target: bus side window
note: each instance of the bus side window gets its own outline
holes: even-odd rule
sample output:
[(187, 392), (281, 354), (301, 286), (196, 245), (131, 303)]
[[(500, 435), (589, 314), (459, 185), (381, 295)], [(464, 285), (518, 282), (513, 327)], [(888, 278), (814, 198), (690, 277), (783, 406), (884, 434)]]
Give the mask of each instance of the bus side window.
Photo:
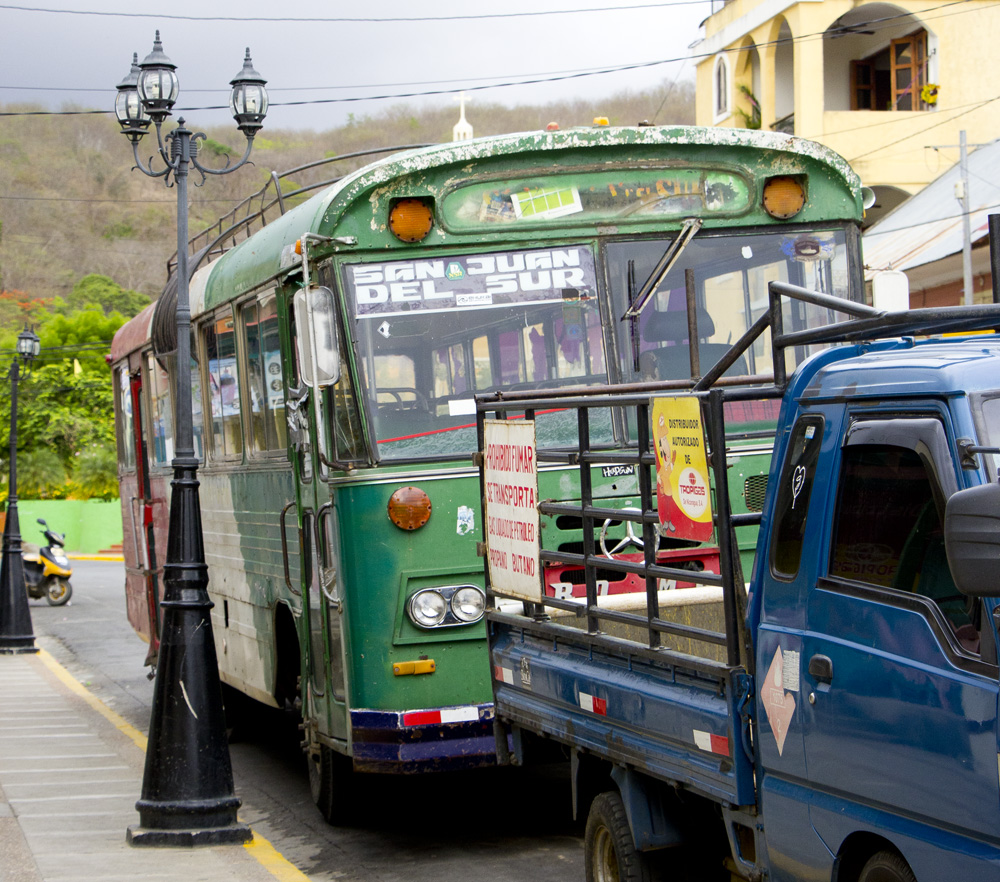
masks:
[[(342, 362), (339, 379), (332, 385), (326, 388), (324, 392), (331, 416), (329, 421), (335, 459), (341, 462), (359, 462), (367, 458), (365, 441), (361, 426), (357, 397), (350, 370), (346, 362)], [(329, 288), (336, 293), (339, 289), (331, 262), (326, 262), (318, 267), (318, 279), (320, 284)], [(341, 353), (347, 353), (349, 349), (341, 322), (337, 320), (334, 332), (337, 336)]]
[(436, 405), (437, 415), (448, 414), (447, 399), (469, 393), (465, 348), (460, 342), (434, 350), (432, 354), (433, 388), (433, 398), (437, 401), (444, 399), (443, 403)]
[(149, 382), (148, 386), (151, 400), (152, 432), (152, 461), (159, 465), (169, 465), (174, 457), (174, 445), (172, 411), (168, 372), (166, 366), (150, 352), (147, 356), (147, 374)]
[(490, 358), (490, 351), (489, 340), (486, 334), (475, 338), (472, 342), (473, 366), (475, 383), (474, 388), (478, 391), (484, 390), (493, 386), (493, 369)]
[(117, 399), (120, 431), (118, 439), (119, 443), (119, 463), (124, 471), (131, 471), (135, 469), (135, 443), (132, 401), (128, 365), (126, 360), (118, 370), (118, 392)]
[(272, 293), (259, 301), (245, 304), (241, 311), (241, 317), (247, 349), (248, 388), (250, 396), (249, 427), (253, 450), (257, 452), (284, 450), (287, 446), (284, 391), (278, 333), (278, 322), (276, 302)]
[(241, 406), (236, 357), (236, 337), (231, 310), (225, 309), (216, 314), (213, 321), (204, 327), (204, 339), (208, 370), (208, 385), (212, 431), (212, 451), (214, 458), (233, 457), (242, 454)]

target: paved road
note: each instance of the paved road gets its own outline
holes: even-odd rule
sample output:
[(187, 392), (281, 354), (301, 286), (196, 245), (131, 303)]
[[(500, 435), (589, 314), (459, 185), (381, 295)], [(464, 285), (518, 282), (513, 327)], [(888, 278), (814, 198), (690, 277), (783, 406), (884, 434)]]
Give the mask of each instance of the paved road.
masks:
[[(570, 819), (568, 783), (560, 766), (531, 772), (508, 769), (464, 775), (374, 779), (352, 827), (334, 828), (325, 824), (311, 802), (296, 726), (280, 714), (262, 707), (261, 724), (231, 745), (236, 791), (244, 802), (240, 817), (270, 840), (276, 849), (313, 880), (363, 880), (367, 882), (459, 882), (486, 877), (495, 882), (581, 882), (583, 875), (581, 828)], [(126, 622), (123, 565), (117, 562), (74, 561), (74, 597), (67, 607), (50, 607), (43, 601), (30, 601), (32, 618), (38, 641), (102, 700), (139, 729), (147, 732), (153, 688), (142, 665), (147, 648)]]

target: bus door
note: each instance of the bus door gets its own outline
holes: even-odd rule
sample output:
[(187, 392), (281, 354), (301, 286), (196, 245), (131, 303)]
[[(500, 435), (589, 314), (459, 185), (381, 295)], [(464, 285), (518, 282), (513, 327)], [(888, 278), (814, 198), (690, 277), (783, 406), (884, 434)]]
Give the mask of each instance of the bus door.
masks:
[(162, 500), (153, 499), (150, 480), (148, 447), (146, 436), (146, 409), (144, 403), (141, 364), (130, 365), (128, 397), (132, 416), (130, 437), (124, 439), (132, 448), (130, 459), (134, 461), (136, 469), (136, 483), (133, 493), (127, 501), (132, 535), (132, 565), (126, 567), (127, 591), (131, 597), (144, 599), (145, 614), (148, 625), (149, 648), (145, 664), (155, 666), (159, 647), (159, 598), (154, 530), (153, 506)]
[(346, 700), (341, 598), (339, 584), (334, 501), (328, 481), (328, 446), (325, 428), (328, 418), (324, 405), (325, 387), (337, 377), (328, 363), (333, 342), (333, 301), (327, 289), (313, 289), (312, 317), (319, 368), (314, 382), (310, 352), (309, 319), (304, 290), (298, 291), (293, 298), (293, 318), (292, 339), (296, 357), (297, 387), (289, 388), (289, 423), (292, 428), (296, 486), (299, 503), (301, 584), (308, 595), (302, 599), (306, 631), (303, 686), (304, 715), (307, 723), (317, 725), (320, 733), (341, 742), (345, 753), (349, 750), (348, 710)]

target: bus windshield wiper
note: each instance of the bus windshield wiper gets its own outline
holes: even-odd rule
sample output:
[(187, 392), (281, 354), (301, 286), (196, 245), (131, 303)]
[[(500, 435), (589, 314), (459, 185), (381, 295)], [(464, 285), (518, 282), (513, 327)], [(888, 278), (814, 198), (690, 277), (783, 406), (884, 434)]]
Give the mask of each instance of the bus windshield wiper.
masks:
[(698, 218), (690, 218), (685, 220), (677, 237), (664, 253), (650, 275), (637, 294), (622, 317), (622, 321), (631, 318), (636, 318), (644, 308), (681, 255), (689, 242), (702, 226), (702, 220)]

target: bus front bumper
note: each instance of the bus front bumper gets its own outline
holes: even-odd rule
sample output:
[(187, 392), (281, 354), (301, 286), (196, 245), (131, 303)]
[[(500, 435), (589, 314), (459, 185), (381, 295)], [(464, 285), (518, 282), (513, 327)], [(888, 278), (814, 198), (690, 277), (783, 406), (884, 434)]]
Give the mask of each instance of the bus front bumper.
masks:
[(496, 752), (493, 722), (495, 714), (493, 703), (479, 705), (400, 711), (351, 710), (351, 719), (354, 768), (358, 771), (403, 774), (469, 769), (496, 765)]

